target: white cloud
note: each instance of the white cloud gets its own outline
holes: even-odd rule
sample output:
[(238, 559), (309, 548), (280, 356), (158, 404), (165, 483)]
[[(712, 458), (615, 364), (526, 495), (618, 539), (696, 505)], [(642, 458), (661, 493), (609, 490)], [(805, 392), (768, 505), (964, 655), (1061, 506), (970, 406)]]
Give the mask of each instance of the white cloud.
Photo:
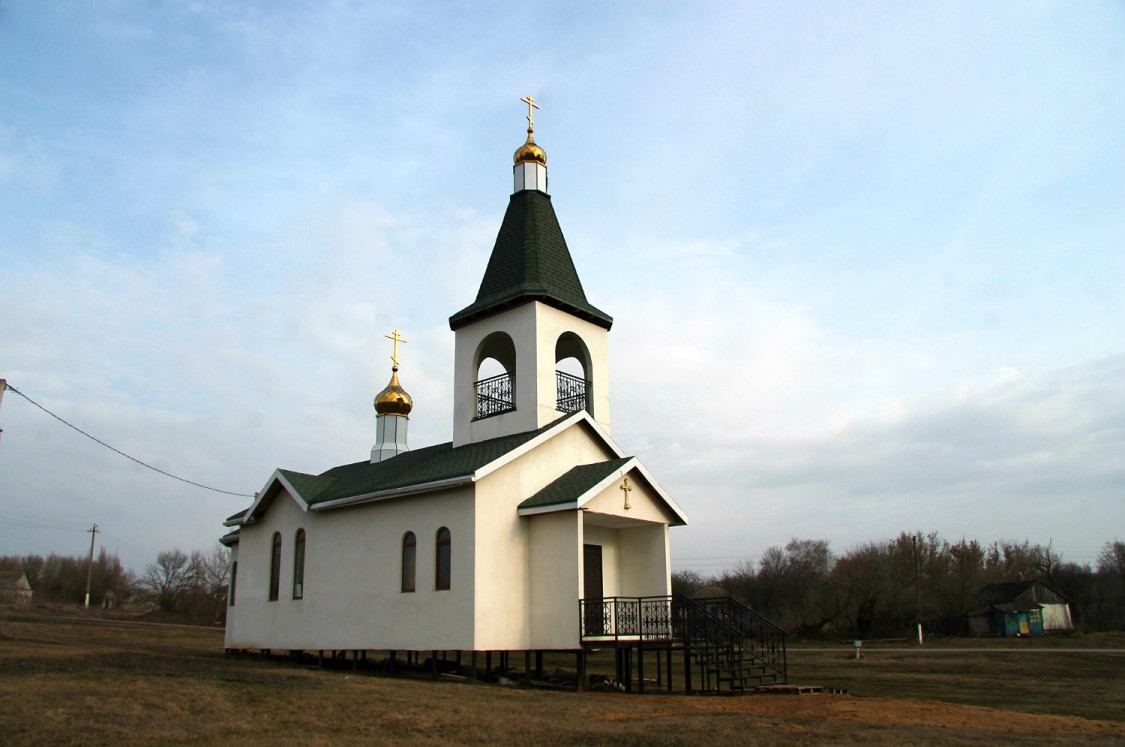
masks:
[[(1119, 356), (1048, 374), (1037, 380), (1004, 381), (969, 392), (937, 399), (888, 421), (863, 418), (826, 434), (803, 438), (773, 434), (713, 441), (705, 462), (709, 467), (703, 475), (680, 467), (667, 478), (690, 511), (696, 498), (703, 522), (683, 533), (692, 535), (679, 545), (685, 556), (701, 555), (710, 543), (752, 556), (768, 544), (782, 544), (790, 536), (829, 537), (842, 547), (919, 528), (987, 540), (1016, 536), (1042, 542), (1054, 538), (1069, 546), (1089, 546), (1090, 510), (1096, 511), (1098, 523), (1108, 527), (1125, 520), (1125, 507), (1119, 500), (1125, 477), (1118, 455), (1125, 449), (1125, 399), (1119, 383), (1125, 378), (1125, 358)], [(747, 519), (735, 525), (751, 529), (748, 537), (724, 528), (739, 514)], [(657, 451), (653, 461), (676, 464), (671, 456)]]

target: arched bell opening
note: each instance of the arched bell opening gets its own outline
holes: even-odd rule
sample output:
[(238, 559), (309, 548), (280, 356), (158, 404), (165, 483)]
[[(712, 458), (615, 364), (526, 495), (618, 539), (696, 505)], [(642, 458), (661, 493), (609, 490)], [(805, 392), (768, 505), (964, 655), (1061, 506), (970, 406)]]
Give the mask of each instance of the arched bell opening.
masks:
[(579, 336), (572, 332), (565, 332), (558, 338), (555, 351), (557, 395), (556, 400), (556, 409), (566, 414), (583, 410), (592, 412), (592, 378), (590, 354), (585, 344)]
[(514, 342), (510, 336), (503, 332), (494, 332), (483, 339), (478, 347), (474, 357), (474, 366), (476, 377), (473, 385), (475, 392), (475, 412), (474, 419), (482, 419), (515, 410), (515, 388), (516, 354)]

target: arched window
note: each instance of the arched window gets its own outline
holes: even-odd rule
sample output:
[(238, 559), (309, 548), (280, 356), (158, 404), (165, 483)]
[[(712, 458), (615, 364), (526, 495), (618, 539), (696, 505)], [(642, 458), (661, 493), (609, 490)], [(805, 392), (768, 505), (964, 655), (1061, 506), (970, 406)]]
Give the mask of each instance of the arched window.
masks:
[(513, 339), (504, 332), (494, 332), (486, 337), (479, 345), (474, 358), (477, 379), (474, 383), (476, 406), (475, 419), (481, 419), (516, 410), (515, 395), (516, 353)]
[(415, 592), (416, 546), (416, 538), (414, 532), (408, 532), (403, 536), (402, 545), (401, 574), (401, 592)]
[(281, 553), (282, 547), (282, 538), (280, 532), (275, 532), (272, 541), (272, 549), (270, 571), (269, 601), (277, 601), (279, 597)]
[(237, 568), (238, 566), (237, 561), (232, 561), (229, 591), (229, 605), (233, 607), (235, 604), (235, 594), (237, 574)]
[(451, 566), (451, 532), (443, 526), (436, 534), (436, 557), (435, 590), (450, 590)]
[(555, 352), (556, 366), (556, 382), (557, 390), (556, 409), (562, 412), (570, 413), (584, 410), (592, 412), (592, 377), (589, 351), (580, 337), (572, 332), (565, 332), (557, 339)]
[(299, 529), (296, 534), (295, 539), (293, 583), (293, 599), (303, 599), (303, 583), (305, 559), (306, 534), (304, 529)]

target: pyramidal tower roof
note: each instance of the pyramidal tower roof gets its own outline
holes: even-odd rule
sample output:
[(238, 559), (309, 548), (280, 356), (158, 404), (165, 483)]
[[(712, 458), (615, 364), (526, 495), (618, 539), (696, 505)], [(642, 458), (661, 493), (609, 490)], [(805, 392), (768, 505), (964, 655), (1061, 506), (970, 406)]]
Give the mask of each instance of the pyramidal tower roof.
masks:
[[(587, 300), (549, 196), (545, 190), (546, 153), (533, 142), (531, 111), (533, 100), (528, 97), (529, 111), (528, 140), (515, 154), (516, 188), (511, 197), (475, 301), (449, 318), (450, 327), (454, 330), (478, 320), (531, 301), (540, 301), (609, 330), (612, 325), (612, 317), (590, 304)], [(521, 168), (532, 167), (542, 172), (542, 178), (524, 178)]]
[(537, 300), (596, 324), (608, 330), (612, 325), (612, 317), (590, 304), (587, 300), (549, 196), (537, 190), (523, 190), (512, 195), (489, 260), (475, 302), (450, 317), (450, 327), (455, 330), (470, 323), (524, 303)]

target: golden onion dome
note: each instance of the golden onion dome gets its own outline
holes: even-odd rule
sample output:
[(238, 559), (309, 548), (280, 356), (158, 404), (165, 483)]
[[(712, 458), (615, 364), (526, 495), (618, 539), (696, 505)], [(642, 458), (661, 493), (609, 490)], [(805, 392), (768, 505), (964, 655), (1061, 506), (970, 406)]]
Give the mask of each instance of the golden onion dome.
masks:
[(379, 415), (388, 414), (406, 416), (411, 412), (413, 405), (411, 396), (401, 387), (397, 376), (398, 366), (393, 366), (392, 371), (392, 376), (388, 385), (375, 397), (374, 406)]
[(520, 148), (516, 150), (513, 159), (516, 165), (526, 162), (536, 162), (546, 166), (546, 156), (545, 151), (534, 142), (531, 128), (529, 129), (526, 142)]

